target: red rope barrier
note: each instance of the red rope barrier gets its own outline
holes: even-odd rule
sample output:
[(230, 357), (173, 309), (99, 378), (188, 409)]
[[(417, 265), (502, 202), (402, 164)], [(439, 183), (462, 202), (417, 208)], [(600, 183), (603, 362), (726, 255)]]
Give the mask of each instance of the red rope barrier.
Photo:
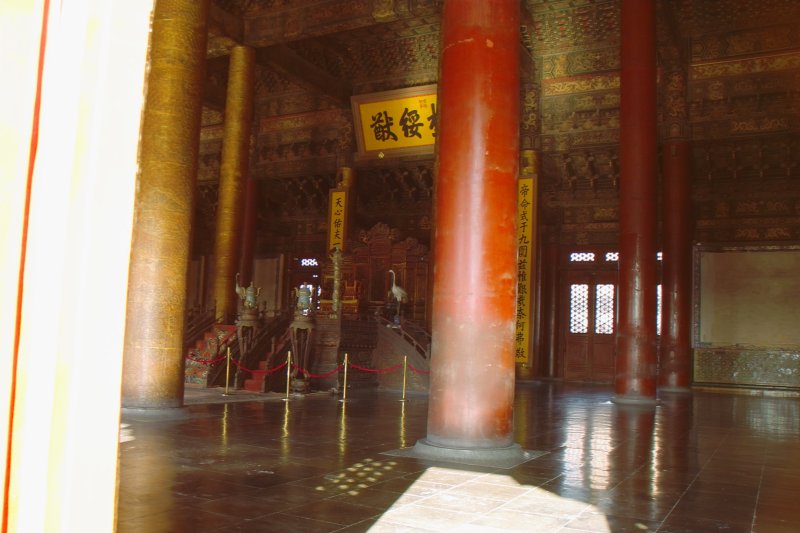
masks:
[(414, 366), (409, 363), (408, 366), (409, 369), (418, 374), (426, 375), (430, 374), (430, 371), (426, 371), (415, 368)]
[[(248, 372), (252, 374), (265, 374), (269, 375), (278, 371), (286, 366), (286, 362), (285, 362), (278, 366), (271, 369), (265, 370), (256, 370), (247, 368), (240, 364), (237, 360), (232, 358), (232, 363), (240, 369)], [(277, 354), (284, 349), (287, 343), (287, 340), (283, 340), (273, 352), (266, 355), (264, 360), (269, 361), (269, 358)]]
[(268, 369), (262, 370), (256, 370), (247, 368), (240, 364), (237, 360), (232, 358), (231, 362), (241, 370), (248, 372), (254, 375), (264, 374), (269, 375), (274, 373), (287, 366), (285, 361), (276, 367)]
[(391, 367), (384, 368), (380, 369), (375, 369), (364, 367), (350, 362), (350, 367), (364, 372), (375, 373), (388, 373), (397, 370), (403, 366), (402, 364), (398, 364)]
[(293, 368), (307, 377), (315, 379), (323, 379), (337, 373), (343, 369), (343, 365), (339, 365), (334, 369), (324, 374), (313, 374), (295, 364), (294, 363)]

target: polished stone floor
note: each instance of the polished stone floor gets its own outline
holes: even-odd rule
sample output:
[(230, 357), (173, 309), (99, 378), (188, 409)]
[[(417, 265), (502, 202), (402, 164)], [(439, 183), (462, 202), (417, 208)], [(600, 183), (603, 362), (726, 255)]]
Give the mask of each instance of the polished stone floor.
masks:
[(610, 388), (549, 383), (519, 385), (515, 400), (515, 439), (524, 449), (549, 452), (509, 470), (444, 463), (433, 464), (382, 453), (412, 445), (426, 434), (427, 397), (417, 396), (402, 404), (396, 394), (351, 391), (345, 404), (325, 392), (285, 402), (278, 397), (236, 396), (222, 398), (219, 390), (187, 390), (187, 407), (167, 415), (123, 414), (118, 522), (120, 532), (411, 532), (434, 531), (463, 532), (521, 531), (668, 532), (800, 532), (800, 398), (695, 391), (691, 396), (663, 395), (657, 409), (633, 409), (612, 405)]

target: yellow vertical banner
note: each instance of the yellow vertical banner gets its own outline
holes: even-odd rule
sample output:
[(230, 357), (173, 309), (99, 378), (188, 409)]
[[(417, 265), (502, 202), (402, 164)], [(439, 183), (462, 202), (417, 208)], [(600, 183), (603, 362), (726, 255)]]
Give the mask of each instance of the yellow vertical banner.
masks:
[(520, 364), (527, 364), (530, 359), (530, 341), (531, 319), (530, 314), (532, 295), (532, 272), (535, 255), (535, 240), (533, 234), (536, 225), (535, 212), (535, 186), (533, 178), (520, 178), (518, 182), (517, 237), (518, 251), (517, 258), (518, 262), (517, 281), (517, 304), (515, 342), (515, 363)]
[(347, 196), (348, 192), (344, 190), (330, 190), (329, 217), (328, 250), (337, 249), (344, 251), (347, 232)]

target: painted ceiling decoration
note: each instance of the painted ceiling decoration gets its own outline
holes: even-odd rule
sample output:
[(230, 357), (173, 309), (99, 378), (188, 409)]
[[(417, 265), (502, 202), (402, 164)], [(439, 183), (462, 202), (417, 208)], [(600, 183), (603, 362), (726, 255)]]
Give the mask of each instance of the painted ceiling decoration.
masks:
[[(237, 43), (257, 49), (258, 79), (256, 90), (257, 137), (251, 172), (260, 180), (295, 180), (279, 189), (295, 195), (310, 194), (308, 180), (330, 181), (338, 166), (351, 163), (355, 148), (350, 96), (438, 83), (440, 0), (213, 0), (209, 34), (206, 97), (200, 179), (214, 179), (214, 153), (219, 150), (228, 52)], [(735, 236), (730, 214), (745, 209), (737, 197), (764, 198), (800, 179), (800, 3), (796, 0), (657, 0), (659, 76), (659, 138), (691, 138), (693, 149), (694, 194), (698, 211), (698, 236)], [(522, 30), (523, 64), (521, 134), (523, 147), (541, 150), (541, 189), (545, 224), (557, 224), (577, 243), (614, 241), (616, 234), (620, 108), (620, 0), (523, 0)], [(418, 186), (419, 167), (432, 168), (432, 161), (397, 160), (368, 163), (361, 171), (382, 185), (357, 181), (364, 208), (378, 212), (386, 202), (402, 211), (411, 203), (425, 200), (428, 185)], [(795, 185), (792, 193), (781, 198), (782, 208), (761, 208), (765, 227), (742, 235), (750, 239), (772, 237), (800, 239), (800, 199)], [(734, 181), (738, 197), (725, 192)], [(289, 203), (318, 202), (297, 197)]]

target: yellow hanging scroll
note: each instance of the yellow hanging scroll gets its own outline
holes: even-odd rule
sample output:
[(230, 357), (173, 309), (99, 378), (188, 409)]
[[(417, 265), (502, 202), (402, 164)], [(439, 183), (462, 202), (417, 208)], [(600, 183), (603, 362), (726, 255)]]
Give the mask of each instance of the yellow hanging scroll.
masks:
[(535, 217), (535, 195), (533, 178), (523, 178), (518, 180), (517, 245), (518, 245), (517, 300), (516, 328), (515, 337), (515, 363), (520, 364), (528, 364), (530, 356), (530, 329), (531, 319), (530, 314), (532, 295), (532, 281), (531, 277), (535, 255), (535, 242), (533, 234), (536, 222)]
[(347, 191), (339, 190), (332, 190), (330, 193), (329, 216), (328, 250), (337, 249), (344, 251), (345, 241), (347, 233)]

